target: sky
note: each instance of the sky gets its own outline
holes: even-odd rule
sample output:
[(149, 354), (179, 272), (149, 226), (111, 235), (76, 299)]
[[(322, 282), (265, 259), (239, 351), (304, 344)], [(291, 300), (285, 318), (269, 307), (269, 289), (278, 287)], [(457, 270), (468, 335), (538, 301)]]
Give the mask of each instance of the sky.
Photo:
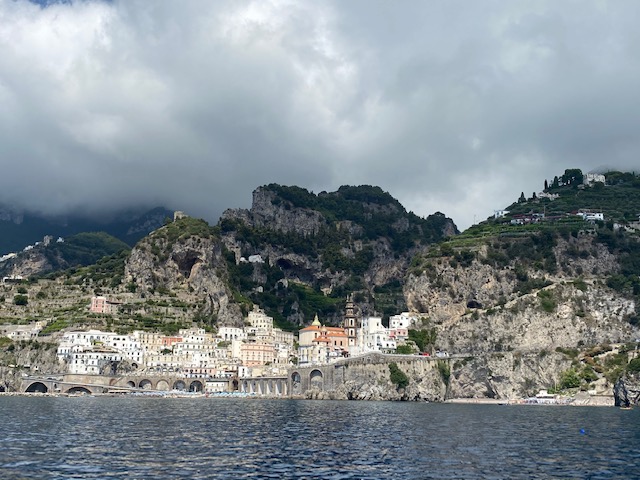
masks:
[(378, 185), (420, 217), (439, 211), (452, 218), (462, 231), (512, 203), (524, 192), (528, 196), (568, 168), (638, 170), (640, 165), (640, 28), (640, 2), (633, 0), (506, 0), (304, 1), (114, 0), (110, 1), (0, 0), (0, 202), (47, 214), (84, 213), (91, 215), (134, 206), (164, 206), (215, 222), (226, 208), (249, 208), (253, 189), (271, 183), (300, 186), (314, 192), (335, 191), (341, 185)]

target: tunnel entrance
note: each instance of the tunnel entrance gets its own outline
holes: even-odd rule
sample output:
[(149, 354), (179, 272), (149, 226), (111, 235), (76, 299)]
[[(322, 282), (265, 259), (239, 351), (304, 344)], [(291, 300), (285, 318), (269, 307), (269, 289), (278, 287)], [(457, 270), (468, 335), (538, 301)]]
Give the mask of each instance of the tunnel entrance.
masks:
[(41, 382), (34, 382), (33, 384), (29, 385), (30, 386), (26, 389), (26, 393), (47, 393), (48, 391), (48, 387), (44, 384)]
[(88, 389), (84, 387), (78, 387), (80, 386), (75, 387), (72, 387), (65, 393), (78, 395), (83, 394), (92, 394), (92, 392)]

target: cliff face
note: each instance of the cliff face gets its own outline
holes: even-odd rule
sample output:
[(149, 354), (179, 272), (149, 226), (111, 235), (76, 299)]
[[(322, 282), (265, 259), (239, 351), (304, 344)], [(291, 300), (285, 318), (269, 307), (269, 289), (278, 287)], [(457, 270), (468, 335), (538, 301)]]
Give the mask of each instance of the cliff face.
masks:
[(55, 341), (39, 342), (25, 341), (27, 342), (14, 342), (8, 347), (0, 348), (0, 391), (19, 391), (22, 379), (22, 374), (26, 372), (30, 372), (34, 374), (45, 372), (49, 374), (63, 373), (65, 367), (58, 360), (56, 354), (58, 345)]
[[(437, 255), (416, 258), (404, 285), (404, 291), (409, 309), (420, 313), (425, 327), (436, 329), (437, 337), (434, 348), (465, 356), (466, 360), (453, 364), (449, 394), (453, 397), (474, 397), (511, 398), (534, 394), (539, 388), (550, 388), (560, 382), (562, 373), (571, 369), (584, 374), (583, 388), (595, 389), (599, 393), (610, 394), (617, 374), (610, 358), (594, 359), (589, 355), (576, 353), (597, 345), (624, 344), (640, 338), (640, 331), (635, 321), (637, 307), (633, 296), (622, 294), (607, 286), (606, 278), (622, 270), (617, 258), (591, 235), (565, 238), (524, 240), (518, 238), (497, 244), (483, 243), (473, 249), (444, 250)], [(572, 358), (561, 352), (575, 351)]]
[(246, 225), (256, 228), (266, 228), (285, 233), (295, 233), (303, 236), (316, 235), (326, 223), (324, 217), (317, 211), (307, 208), (300, 208), (282, 202), (276, 192), (263, 187), (254, 190), (251, 210), (237, 209), (226, 210), (222, 216), (222, 220), (234, 219), (243, 221)]
[[(190, 223), (195, 222), (199, 227), (203, 227), (204, 222), (191, 220), (187, 218), (158, 230), (138, 244), (132, 251), (125, 265), (124, 282), (130, 285), (135, 285), (137, 293), (154, 292), (170, 292), (197, 304), (203, 302), (204, 308), (201, 313), (224, 325), (242, 325), (242, 313), (239, 306), (231, 300), (231, 294), (225, 281), (226, 265), (222, 251), (222, 245), (218, 238), (205, 231), (201, 233), (187, 234)], [(178, 237), (174, 238), (173, 231), (180, 232)]]
[[(626, 342), (633, 338), (639, 331), (627, 320), (636, 313), (635, 302), (608, 288), (601, 280), (603, 274), (615, 272), (619, 265), (603, 246), (589, 243), (594, 254), (586, 258), (572, 259), (566, 256), (567, 242), (561, 242), (553, 249), (558, 267), (553, 275), (520, 265), (516, 258), (500, 268), (486, 263), (487, 249), (481, 248), (462, 265), (451, 256), (426, 259), (421, 267), (422, 273), (413, 272), (407, 279), (404, 290), (409, 308), (422, 314), (438, 331), (438, 346), (454, 352), (537, 351), (597, 344)], [(585, 276), (578, 277), (571, 275), (577, 271)]]
[[(362, 311), (395, 312), (406, 308), (400, 287), (414, 253), (458, 230), (452, 221), (441, 214), (435, 214), (425, 220), (405, 211), (397, 201), (377, 187), (341, 187), (337, 192), (314, 194), (300, 188), (270, 185), (258, 188), (254, 193), (252, 207), (248, 210), (226, 210), (221, 219), (220, 226), (225, 247), (235, 255), (236, 262), (258, 255), (268, 266), (278, 268), (284, 290), (270, 282), (268, 275), (253, 272), (253, 292), (243, 289), (242, 293), (257, 303), (268, 303), (275, 295), (281, 305), (293, 305), (295, 308), (283, 307), (280, 312), (291, 323), (305, 324), (316, 312), (333, 324), (339, 322), (339, 313), (335, 304), (353, 291), (360, 291), (359, 301)], [(322, 292), (329, 299), (310, 302), (291, 288), (292, 284), (303, 285), (311, 291)], [(375, 289), (384, 287), (384, 295), (373, 295)], [(318, 303), (327, 307), (318, 311)]]

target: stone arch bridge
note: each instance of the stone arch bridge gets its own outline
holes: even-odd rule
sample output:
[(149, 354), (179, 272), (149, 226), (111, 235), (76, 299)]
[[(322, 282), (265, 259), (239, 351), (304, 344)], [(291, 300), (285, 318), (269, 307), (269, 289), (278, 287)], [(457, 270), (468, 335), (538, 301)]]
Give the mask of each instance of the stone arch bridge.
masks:
[(287, 376), (278, 377), (228, 378), (209, 379), (172, 376), (113, 376), (68, 374), (57, 376), (31, 376), (23, 378), (21, 391), (43, 393), (88, 393), (92, 394), (122, 392), (167, 391), (202, 392), (208, 391), (219, 392), (238, 392), (248, 394), (282, 397), (300, 396), (310, 389), (325, 391), (334, 390), (346, 382), (350, 375), (377, 372), (386, 375), (388, 371), (388, 364), (393, 362), (402, 368), (411, 366), (425, 371), (435, 368), (435, 360), (451, 362), (455, 356), (444, 358), (423, 357), (412, 355), (393, 355), (374, 353), (345, 359), (327, 365), (290, 367)]
[(207, 379), (201, 378), (189, 378), (173, 376), (118, 376), (65, 374), (63, 375), (37, 376), (27, 376), (22, 379), (21, 392), (26, 393), (100, 394), (109, 393), (138, 392), (147, 392), (154, 391), (159, 392), (178, 391), (196, 393), (202, 393), (206, 391), (217, 392), (238, 392), (250, 394), (276, 396), (288, 396), (290, 391), (288, 377), (224, 378)]

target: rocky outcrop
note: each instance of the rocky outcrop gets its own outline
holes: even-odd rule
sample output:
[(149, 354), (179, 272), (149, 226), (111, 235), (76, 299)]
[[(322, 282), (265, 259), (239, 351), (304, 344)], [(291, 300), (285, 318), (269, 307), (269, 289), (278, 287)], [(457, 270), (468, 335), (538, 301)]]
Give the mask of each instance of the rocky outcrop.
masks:
[(284, 233), (295, 233), (305, 236), (318, 234), (322, 227), (327, 225), (324, 218), (319, 212), (311, 209), (294, 207), (290, 202), (280, 199), (276, 193), (264, 187), (259, 187), (253, 193), (253, 202), (250, 210), (240, 209), (228, 209), (223, 214), (220, 220), (239, 220), (254, 228), (269, 228)]
[(225, 281), (226, 264), (222, 254), (222, 243), (213, 236), (207, 238), (195, 235), (171, 241), (162, 228), (139, 243), (133, 250), (125, 266), (125, 283), (135, 284), (139, 292), (164, 291), (182, 292), (193, 296), (192, 301), (196, 303), (203, 301), (206, 309), (201, 313), (211, 316), (224, 325), (242, 325), (242, 313), (238, 305), (232, 301), (231, 293)]
[(640, 375), (636, 373), (628, 373), (619, 379), (614, 386), (613, 391), (615, 402), (615, 406), (622, 407), (636, 406), (636, 407), (640, 406)]
[[(463, 266), (449, 257), (434, 258), (423, 264), (421, 275), (410, 274), (406, 281), (404, 290), (409, 308), (421, 314), (438, 332), (438, 347), (454, 352), (463, 353), (505, 352), (515, 350), (524, 352), (545, 350), (552, 351), (558, 347), (573, 348), (582, 345), (626, 342), (638, 337), (638, 329), (627, 320), (636, 312), (635, 302), (611, 290), (594, 276), (579, 278), (571, 277), (564, 267), (554, 276), (546, 276), (539, 271), (515, 272), (517, 267), (514, 262), (500, 269), (482, 261), (482, 250), (476, 258)], [(598, 272), (616, 270), (615, 258), (596, 244), (591, 247), (596, 253), (582, 259), (591, 263), (581, 264), (582, 273), (587, 270)], [(565, 254), (570, 244), (564, 240), (556, 250), (561, 268), (569, 263)], [(517, 275), (527, 277), (527, 282), (518, 279)]]
[(561, 372), (569, 368), (572, 363), (563, 354), (552, 352), (532, 352), (528, 353), (516, 352), (503, 352), (456, 359), (452, 364), (449, 391), (449, 398), (481, 398), (504, 399), (525, 398), (535, 395), (541, 389), (551, 387), (558, 384)]
[[(331, 378), (325, 378), (322, 385), (311, 383), (310, 387), (304, 393), (305, 398), (314, 399), (365, 400), (420, 401), (440, 402), (445, 400), (447, 395), (447, 384), (438, 366), (438, 362), (409, 356), (405, 357), (392, 357), (372, 354), (367, 356), (340, 363), (334, 367), (335, 371)], [(394, 384), (391, 377), (390, 364), (394, 364), (407, 377), (407, 385)]]
[(36, 248), (26, 252), (21, 252), (18, 256), (0, 263), (0, 275), (5, 276), (20, 276), (24, 278), (43, 274), (53, 270), (53, 266), (50, 260), (45, 254), (44, 248)]
[(14, 342), (0, 349), (0, 391), (11, 392), (19, 391), (22, 380), (23, 373), (42, 374), (50, 374), (63, 373), (64, 369), (64, 365), (59, 362), (56, 355), (58, 344), (54, 341), (43, 342), (41, 341), (21, 341)]

